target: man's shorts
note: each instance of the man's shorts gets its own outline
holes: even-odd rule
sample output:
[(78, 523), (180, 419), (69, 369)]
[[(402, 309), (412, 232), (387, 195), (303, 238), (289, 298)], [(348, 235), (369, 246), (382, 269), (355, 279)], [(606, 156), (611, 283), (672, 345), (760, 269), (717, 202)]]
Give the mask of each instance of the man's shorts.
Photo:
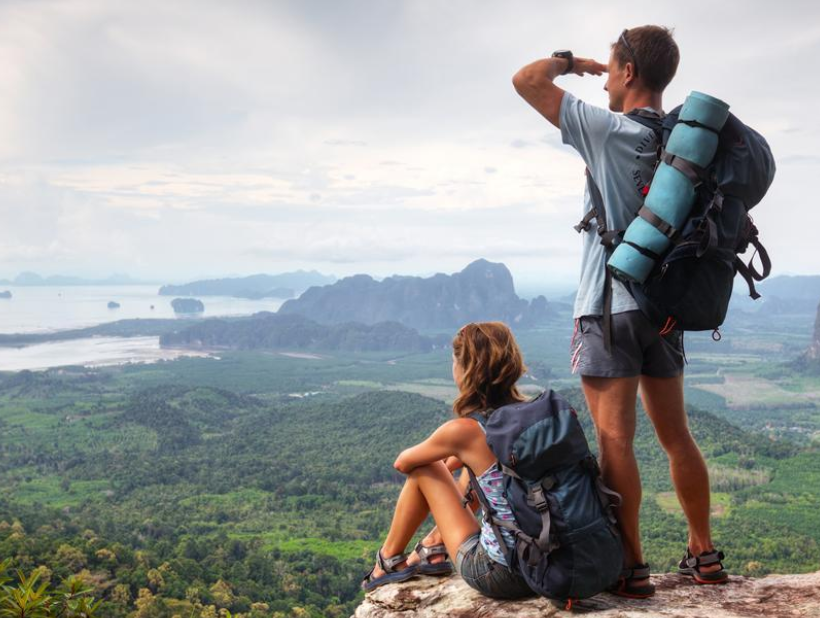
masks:
[(575, 330), (571, 344), (571, 372), (590, 377), (632, 377), (642, 375), (653, 377), (675, 377), (682, 374), (685, 360), (683, 345), (683, 331), (675, 330), (660, 336), (659, 329), (651, 324), (640, 310), (634, 310), (611, 315), (611, 332), (612, 340), (611, 353), (607, 352), (604, 344), (602, 316), (583, 316), (575, 320)]

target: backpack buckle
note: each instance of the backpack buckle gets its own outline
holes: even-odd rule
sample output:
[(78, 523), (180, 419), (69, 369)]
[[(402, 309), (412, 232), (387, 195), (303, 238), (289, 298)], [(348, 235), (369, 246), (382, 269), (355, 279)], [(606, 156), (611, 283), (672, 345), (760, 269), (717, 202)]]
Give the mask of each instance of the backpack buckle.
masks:
[(548, 503), (545, 497), (544, 493), (544, 489), (541, 485), (531, 488), (531, 493), (533, 500), (533, 504), (538, 511), (541, 512), (548, 510)]

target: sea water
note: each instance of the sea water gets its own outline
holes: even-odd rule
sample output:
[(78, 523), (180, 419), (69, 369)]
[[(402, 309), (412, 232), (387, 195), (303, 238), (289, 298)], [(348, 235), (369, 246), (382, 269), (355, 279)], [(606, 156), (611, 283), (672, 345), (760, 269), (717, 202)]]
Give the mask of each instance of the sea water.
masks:
[[(190, 314), (176, 316), (171, 306), (174, 296), (158, 296), (158, 286), (0, 286), (0, 290), (10, 290), (12, 299), (0, 299), (0, 333), (46, 333), (87, 327), (124, 319), (145, 318), (192, 318)], [(163, 359), (172, 359), (182, 355), (202, 355), (195, 352), (161, 349), (156, 335), (135, 337), (95, 337), (37, 344), (20, 348), (0, 347), (0, 371), (13, 371), (71, 365), (97, 366), (130, 362), (151, 362)], [(198, 317), (234, 316), (249, 315), (262, 311), (277, 311), (285, 300), (272, 298), (255, 300), (218, 296), (197, 297), (205, 304), (205, 311)], [(108, 309), (109, 300), (120, 304), (118, 309)]]

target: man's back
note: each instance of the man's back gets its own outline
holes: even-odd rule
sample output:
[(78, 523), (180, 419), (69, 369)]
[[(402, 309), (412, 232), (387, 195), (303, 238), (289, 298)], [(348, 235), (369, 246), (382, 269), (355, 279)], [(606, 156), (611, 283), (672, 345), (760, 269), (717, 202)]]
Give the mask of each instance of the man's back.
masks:
[[(606, 211), (607, 229), (625, 229), (635, 216), (642, 203), (642, 190), (650, 182), (656, 159), (657, 139), (652, 130), (630, 118), (586, 103), (567, 92), (563, 98), (560, 110), (560, 126), (563, 142), (575, 148), (581, 156), (602, 196)], [(580, 282), (574, 308), (574, 317), (603, 314), (605, 263), (608, 257), (598, 235), (594, 233), (598, 221), (594, 221), (590, 233), (583, 233), (583, 251)], [(637, 304), (621, 282), (613, 279), (612, 314), (638, 309)], [(586, 184), (583, 215), (592, 208), (591, 188)]]

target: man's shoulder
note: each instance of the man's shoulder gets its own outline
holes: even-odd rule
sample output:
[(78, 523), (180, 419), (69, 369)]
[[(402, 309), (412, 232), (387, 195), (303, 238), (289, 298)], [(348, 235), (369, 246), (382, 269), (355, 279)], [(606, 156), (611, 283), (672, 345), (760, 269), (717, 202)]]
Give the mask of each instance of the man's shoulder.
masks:
[(567, 123), (567, 129), (587, 133), (593, 132), (602, 134), (607, 138), (620, 136), (629, 137), (643, 135), (648, 129), (632, 118), (623, 114), (589, 103), (566, 91), (561, 108), (561, 120)]

